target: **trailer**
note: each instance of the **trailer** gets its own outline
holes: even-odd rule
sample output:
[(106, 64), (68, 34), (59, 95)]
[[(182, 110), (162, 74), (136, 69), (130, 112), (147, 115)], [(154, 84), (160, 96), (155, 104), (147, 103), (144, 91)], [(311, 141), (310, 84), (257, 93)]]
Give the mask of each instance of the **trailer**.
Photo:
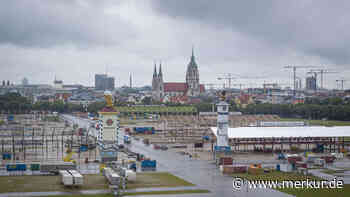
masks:
[(103, 168), (103, 174), (106, 178), (110, 184), (111, 185), (119, 185), (121, 180), (121, 177), (115, 172), (110, 168), (106, 167), (108, 168)]
[(64, 170), (59, 170), (59, 174), (61, 177), (61, 182), (62, 182), (64, 186), (72, 186), (73, 184), (73, 177), (68, 171)]
[(73, 179), (73, 184), (76, 186), (82, 186), (84, 182), (84, 178), (83, 177), (78, 171), (74, 170), (69, 170), (68, 172), (72, 175)]

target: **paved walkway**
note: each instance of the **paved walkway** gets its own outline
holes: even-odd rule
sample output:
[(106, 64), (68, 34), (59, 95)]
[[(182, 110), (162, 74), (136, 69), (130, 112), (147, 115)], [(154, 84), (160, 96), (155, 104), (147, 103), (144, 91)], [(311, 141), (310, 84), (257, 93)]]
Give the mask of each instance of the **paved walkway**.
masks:
[[(4, 193), (0, 194), (0, 197), (23, 197), (42, 196), (50, 196), (61, 195), (65, 195), (92, 194), (100, 194), (111, 193), (111, 190), (79, 190), (81, 191), (67, 192), (54, 191), (50, 192), (16, 192)], [(149, 188), (145, 188), (129, 189), (124, 192), (143, 192), (162, 191), (174, 191), (187, 190), (191, 190), (206, 189), (195, 186), (190, 186), (188, 187), (163, 187)]]

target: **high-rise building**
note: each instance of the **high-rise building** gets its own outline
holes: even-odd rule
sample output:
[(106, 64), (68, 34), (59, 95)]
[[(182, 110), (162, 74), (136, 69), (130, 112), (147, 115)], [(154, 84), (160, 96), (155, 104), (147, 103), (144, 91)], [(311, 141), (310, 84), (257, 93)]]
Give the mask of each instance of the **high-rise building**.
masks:
[(28, 79), (27, 78), (23, 78), (22, 81), (22, 85), (27, 86), (25, 85), (29, 85)]
[(115, 86), (115, 81), (114, 77), (109, 77), (105, 74), (95, 74), (95, 89), (98, 90), (114, 90)]
[(312, 76), (308, 77), (306, 79), (306, 89), (309, 90), (317, 90), (317, 82), (316, 77)]

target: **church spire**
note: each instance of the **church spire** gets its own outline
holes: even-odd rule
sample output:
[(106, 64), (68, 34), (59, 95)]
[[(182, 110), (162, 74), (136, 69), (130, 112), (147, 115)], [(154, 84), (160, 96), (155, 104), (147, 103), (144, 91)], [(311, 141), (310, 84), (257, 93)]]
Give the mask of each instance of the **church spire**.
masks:
[(162, 77), (162, 70), (161, 66), (162, 66), (160, 61), (159, 70), (158, 77)]
[(194, 52), (194, 46), (192, 46), (192, 50), (191, 61), (195, 61)]
[(154, 78), (158, 76), (157, 75), (156, 63), (154, 63), (154, 71), (153, 76)]

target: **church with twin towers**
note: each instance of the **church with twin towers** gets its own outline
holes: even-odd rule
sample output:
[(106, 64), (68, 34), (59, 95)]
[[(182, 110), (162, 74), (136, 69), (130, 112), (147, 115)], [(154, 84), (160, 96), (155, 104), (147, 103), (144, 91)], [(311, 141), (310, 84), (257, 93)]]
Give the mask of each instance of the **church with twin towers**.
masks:
[(195, 60), (194, 52), (192, 48), (192, 53), (189, 64), (188, 63), (186, 74), (186, 79), (185, 77), (186, 82), (163, 82), (163, 77), (162, 66), (160, 62), (158, 73), (157, 72), (157, 64), (154, 65), (154, 69), (152, 81), (152, 98), (157, 101), (162, 101), (166, 98), (190, 98), (197, 97), (205, 91), (204, 85), (200, 84), (199, 79), (199, 75), (198, 66)]

